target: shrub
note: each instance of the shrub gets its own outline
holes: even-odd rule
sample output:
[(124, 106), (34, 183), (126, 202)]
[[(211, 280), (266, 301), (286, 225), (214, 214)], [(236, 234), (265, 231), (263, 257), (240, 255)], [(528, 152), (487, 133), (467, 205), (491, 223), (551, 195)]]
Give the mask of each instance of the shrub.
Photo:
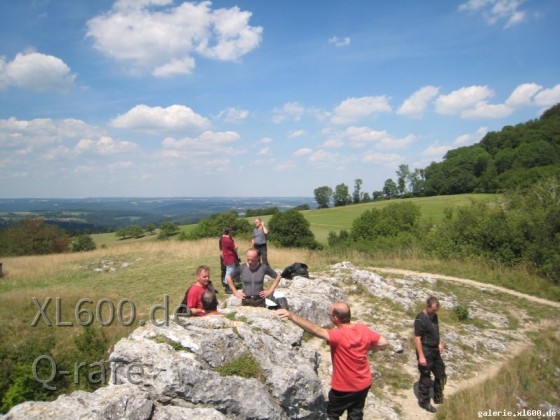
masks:
[(469, 310), (467, 306), (458, 304), (455, 308), (454, 311), (456, 315), (458, 320), (462, 322), (468, 320), (469, 318)]
[(171, 222), (163, 222), (160, 226), (160, 231), (158, 235), (158, 239), (166, 239), (170, 237), (179, 233), (179, 229), (177, 225), (175, 223)]
[(213, 215), (206, 219), (200, 220), (193, 230), (187, 235), (187, 239), (198, 239), (210, 237), (219, 237), (222, 235), (224, 227), (233, 227), (233, 235), (249, 236), (252, 231), (251, 225), (247, 220), (239, 218), (237, 213), (233, 211)]
[(0, 254), (7, 255), (39, 255), (57, 253), (68, 252), (70, 248), (71, 239), (65, 232), (56, 226), (47, 224), (41, 219), (26, 219), (0, 232)]
[(262, 382), (264, 380), (264, 376), (261, 369), (259, 365), (250, 354), (244, 354), (238, 358), (216, 369), (217, 372), (222, 376), (239, 376), (245, 378), (254, 378)]
[(96, 245), (91, 236), (89, 235), (81, 235), (74, 239), (74, 240), (72, 244), (72, 251), (75, 252), (95, 250), (96, 249)]
[(320, 249), (321, 245), (316, 241), (314, 236), (310, 229), (310, 222), (297, 210), (292, 209), (285, 212), (275, 214), (270, 220), (268, 225), (270, 234), (268, 236), (270, 242), (283, 247), (289, 247), (315, 249)]

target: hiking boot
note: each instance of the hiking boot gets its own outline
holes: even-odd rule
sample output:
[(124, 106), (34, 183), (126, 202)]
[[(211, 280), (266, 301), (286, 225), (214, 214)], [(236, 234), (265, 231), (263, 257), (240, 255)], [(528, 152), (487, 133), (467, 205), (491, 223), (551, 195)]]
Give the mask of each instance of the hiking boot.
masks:
[(438, 410), (429, 403), (424, 403), (426, 404), (419, 404), (420, 407), (427, 411), (431, 413), (435, 413)]

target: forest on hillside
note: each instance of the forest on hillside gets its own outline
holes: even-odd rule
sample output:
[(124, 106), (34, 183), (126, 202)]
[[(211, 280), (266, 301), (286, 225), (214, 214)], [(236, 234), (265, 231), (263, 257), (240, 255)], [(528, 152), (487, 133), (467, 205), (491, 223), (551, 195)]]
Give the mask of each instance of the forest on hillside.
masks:
[(446, 153), (441, 162), (433, 162), (425, 168), (411, 170), (407, 164), (401, 164), (396, 172), (396, 179), (386, 179), (382, 191), (373, 191), (371, 195), (362, 190), (363, 179), (355, 179), (354, 189), (352, 193), (344, 182), (332, 188), (328, 186), (320, 186), (313, 191), (318, 208), (327, 208), (331, 204), (335, 207), (384, 199), (464, 194), (469, 193), (499, 193), (515, 189), (525, 190), (540, 180), (553, 177), (560, 178), (560, 103), (542, 113), (540, 118), (512, 126), (505, 126), (499, 131), (488, 132), (479, 143), (451, 150)]
[(541, 179), (560, 175), (560, 105), (559, 103), (542, 114), (541, 118), (512, 126), (505, 126), (499, 131), (487, 133), (478, 144), (448, 151), (442, 162), (430, 164), (424, 171), (424, 184), (421, 192), (426, 196), (480, 192), (493, 193), (515, 188), (526, 188)]

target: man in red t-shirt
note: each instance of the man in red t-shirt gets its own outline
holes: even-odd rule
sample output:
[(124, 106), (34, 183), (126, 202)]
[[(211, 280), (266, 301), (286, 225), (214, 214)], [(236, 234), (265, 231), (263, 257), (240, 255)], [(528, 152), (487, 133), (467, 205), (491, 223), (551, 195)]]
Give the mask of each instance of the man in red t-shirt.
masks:
[(347, 410), (349, 419), (362, 419), (366, 397), (372, 384), (372, 376), (367, 355), (369, 351), (383, 350), (388, 344), (386, 339), (363, 324), (352, 324), (350, 309), (346, 303), (338, 302), (333, 304), (329, 310), (329, 315), (333, 323), (337, 328), (333, 330), (327, 330), (285, 309), (281, 309), (276, 312), (280, 317), (289, 319), (305, 330), (318, 337), (327, 341), (331, 349), (331, 356), (333, 367), (327, 412), (328, 419), (337, 419)]
[(203, 309), (201, 301), (202, 294), (207, 290), (214, 292), (214, 288), (210, 278), (210, 268), (205, 265), (200, 265), (196, 271), (196, 282), (186, 291), (184, 302), (190, 309), (193, 316), (198, 316), (205, 315), (205, 311)]

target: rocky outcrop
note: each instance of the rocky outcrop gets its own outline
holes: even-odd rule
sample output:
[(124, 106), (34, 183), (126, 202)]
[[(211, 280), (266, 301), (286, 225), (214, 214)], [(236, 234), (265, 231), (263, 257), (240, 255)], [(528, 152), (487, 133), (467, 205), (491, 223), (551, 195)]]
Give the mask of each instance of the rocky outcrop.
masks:
[[(243, 307), (235, 297), (229, 297), (222, 308), (223, 315), (171, 320), (168, 325), (148, 324), (138, 328), (115, 345), (109, 357), (112, 371), (110, 385), (91, 393), (79, 391), (50, 402), (27, 402), (14, 407), (3, 419), (51, 418), (108, 419), (176, 419), (193, 418), (218, 419), (325, 419), (325, 407), (330, 377), (330, 360), (328, 348), (315, 340), (307, 342), (301, 329), (290, 322), (280, 319), (273, 310)], [(352, 313), (361, 321), (365, 321), (389, 340), (390, 346), (383, 355), (393, 371), (411, 372), (415, 369), (414, 350), (410, 345), (412, 322), (411, 314), (437, 288), (436, 280), (427, 277), (387, 278), (345, 262), (332, 266), (328, 272), (314, 278), (296, 277), (292, 280), (282, 280), (279, 290), (287, 297), (291, 310), (320, 325), (329, 326), (328, 308), (335, 301), (351, 301)], [(488, 311), (476, 300), (469, 307), (470, 315), (490, 325), (483, 331), (475, 325), (445, 326), (443, 336), (446, 346), (446, 359), (449, 381), (464, 375), (466, 366), (505, 351), (509, 340), (521, 338), (516, 332), (508, 328), (508, 319), (503, 315)], [(366, 418), (399, 419), (399, 409), (392, 400), (392, 390), (381, 390), (381, 394), (371, 394), (367, 401)], [(452, 292), (437, 290), (443, 308), (453, 309), (459, 300)], [(383, 379), (380, 370), (372, 368), (375, 380)], [(383, 362), (376, 356), (376, 365)]]
[[(26, 418), (173, 419), (196, 418), (308, 419), (323, 418), (325, 402), (321, 380), (317, 373), (319, 358), (317, 351), (302, 345), (303, 331), (291, 323), (280, 319), (273, 310), (240, 306), (238, 298), (230, 297), (222, 315), (197, 318), (178, 318), (163, 326), (150, 323), (135, 330), (129, 337), (118, 342), (110, 354), (111, 374), (110, 385), (91, 393), (79, 391), (59, 398), (52, 402), (27, 402), (13, 408), (7, 415), (8, 419)], [(328, 325), (328, 309), (331, 302), (345, 299), (344, 292), (325, 281), (297, 277), (288, 282), (284, 280), (281, 289), (290, 302), (291, 309), (321, 325)], [(242, 372), (244, 363), (254, 363), (259, 371), (257, 377), (248, 378), (220, 373), (220, 367), (242, 364), (237, 368)]]

